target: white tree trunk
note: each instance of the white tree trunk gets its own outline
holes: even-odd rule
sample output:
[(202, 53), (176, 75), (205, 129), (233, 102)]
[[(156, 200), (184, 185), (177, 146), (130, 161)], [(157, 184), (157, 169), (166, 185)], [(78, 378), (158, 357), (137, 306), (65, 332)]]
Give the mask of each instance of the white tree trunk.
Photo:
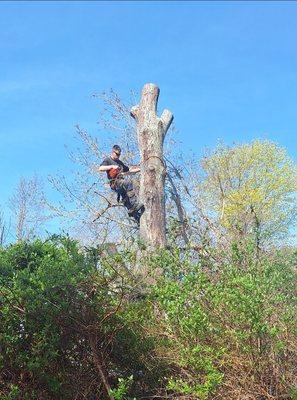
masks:
[(168, 110), (164, 110), (160, 118), (157, 115), (157, 104), (159, 93), (159, 88), (155, 85), (150, 83), (143, 86), (140, 104), (131, 109), (131, 114), (135, 119), (137, 123), (137, 130), (138, 140), (141, 158), (141, 168), (140, 189), (139, 193), (140, 201), (145, 205), (145, 211), (141, 218), (140, 225), (140, 236), (146, 243), (154, 248), (166, 246), (165, 202), (164, 193), (164, 187), (166, 171), (165, 164), (163, 158), (163, 144), (166, 133), (171, 124), (173, 117), (172, 113)]

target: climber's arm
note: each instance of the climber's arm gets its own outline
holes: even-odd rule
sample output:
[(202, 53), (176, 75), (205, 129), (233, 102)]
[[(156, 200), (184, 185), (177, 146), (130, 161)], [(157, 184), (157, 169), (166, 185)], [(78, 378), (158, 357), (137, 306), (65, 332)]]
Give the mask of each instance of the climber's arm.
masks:
[(135, 173), (140, 172), (140, 166), (138, 165), (134, 166), (130, 166), (129, 168), (129, 172)]
[(120, 168), (118, 164), (117, 166), (116, 164), (114, 165), (101, 165), (98, 167), (98, 171), (100, 172), (104, 172), (108, 171), (112, 169), (118, 169)]

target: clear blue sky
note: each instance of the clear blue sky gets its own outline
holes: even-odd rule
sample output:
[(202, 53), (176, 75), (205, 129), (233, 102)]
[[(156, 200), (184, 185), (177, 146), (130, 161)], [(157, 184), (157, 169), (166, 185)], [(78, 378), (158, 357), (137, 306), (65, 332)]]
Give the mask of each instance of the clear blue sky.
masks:
[(179, 137), (185, 144), (185, 149), (195, 148), (200, 155), (202, 148), (214, 146), (219, 138), (229, 143), (236, 141), (248, 141), (254, 138), (268, 138), (285, 146), (297, 162), (297, 3), (293, 2), (122, 2), (0, 2), (0, 162), (1, 170), (0, 203), (3, 207), (21, 176), (30, 177), (36, 172), (44, 177), (68, 166), (64, 144), (72, 145), (74, 125), (78, 123), (96, 134), (99, 111), (90, 94), (112, 88), (128, 99), (131, 88), (138, 93), (145, 82), (157, 83), (161, 89), (160, 108), (167, 107), (174, 113), (176, 126), (180, 132)]

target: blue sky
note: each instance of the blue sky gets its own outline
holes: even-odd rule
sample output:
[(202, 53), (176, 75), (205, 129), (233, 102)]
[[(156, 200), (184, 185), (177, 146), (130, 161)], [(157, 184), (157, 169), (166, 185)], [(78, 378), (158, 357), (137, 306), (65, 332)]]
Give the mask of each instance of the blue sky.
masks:
[(203, 148), (214, 146), (219, 138), (230, 144), (234, 141), (249, 141), (255, 138), (271, 139), (288, 148), (289, 153), (297, 162), (297, 143), (296, 139), (297, 121), (297, 3), (293, 2), (120, 2), (0, 2), (0, 165), (1, 169), (0, 204), (4, 206), (21, 176), (30, 177), (36, 172), (43, 177), (70, 167), (64, 145), (72, 145), (75, 125), (79, 123), (93, 134), (100, 135), (97, 123), (99, 112), (98, 105), (90, 94), (112, 88), (124, 98), (128, 98), (131, 89), (139, 93), (144, 83), (151, 82), (158, 84), (161, 90), (159, 106), (171, 109), (175, 116), (175, 124), (186, 151), (192, 148), (200, 155)]

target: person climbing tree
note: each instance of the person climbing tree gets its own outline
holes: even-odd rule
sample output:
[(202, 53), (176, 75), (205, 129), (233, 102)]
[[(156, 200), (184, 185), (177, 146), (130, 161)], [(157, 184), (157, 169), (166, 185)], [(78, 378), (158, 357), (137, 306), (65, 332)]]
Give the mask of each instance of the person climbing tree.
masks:
[(118, 194), (118, 202), (121, 198), (125, 207), (127, 208), (129, 216), (133, 217), (138, 223), (144, 211), (144, 205), (138, 201), (136, 194), (134, 190), (133, 184), (132, 180), (128, 178), (127, 173), (135, 173), (140, 172), (140, 166), (131, 166), (129, 167), (123, 163), (120, 159), (121, 149), (119, 145), (114, 145), (112, 148), (111, 155), (103, 160), (99, 168), (99, 172), (106, 172), (108, 177), (111, 189)]

